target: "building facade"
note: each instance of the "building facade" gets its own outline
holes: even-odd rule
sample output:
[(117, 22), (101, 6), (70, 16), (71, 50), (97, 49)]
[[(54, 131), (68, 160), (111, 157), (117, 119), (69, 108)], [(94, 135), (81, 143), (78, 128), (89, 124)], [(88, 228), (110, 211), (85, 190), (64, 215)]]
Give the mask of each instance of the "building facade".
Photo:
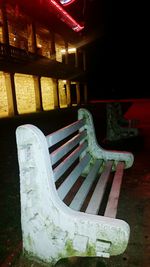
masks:
[(37, 20), (32, 18), (32, 16), (23, 11), (19, 5), (8, 0), (8, 1), (0, 1), (0, 117), (14, 116), (20, 114), (45, 111), (57, 108), (71, 107), (73, 105), (85, 104), (87, 101), (87, 88), (85, 76), (86, 64), (84, 48), (75, 47), (73, 43), (69, 42), (63, 35), (55, 31), (54, 27), (48, 27)]

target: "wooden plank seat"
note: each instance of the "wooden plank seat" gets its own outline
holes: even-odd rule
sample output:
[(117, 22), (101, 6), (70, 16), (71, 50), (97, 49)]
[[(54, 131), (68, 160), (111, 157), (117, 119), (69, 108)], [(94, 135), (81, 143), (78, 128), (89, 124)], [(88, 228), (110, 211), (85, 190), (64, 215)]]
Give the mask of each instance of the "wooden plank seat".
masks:
[(131, 123), (129, 121), (128, 125), (124, 126), (121, 125), (127, 121), (122, 116), (122, 119), (121, 120), (120, 109), (119, 110), (118, 105), (115, 103), (108, 103), (106, 104), (107, 114), (107, 128), (106, 137), (106, 141), (118, 141), (134, 137), (136, 137), (139, 135), (139, 131), (137, 128), (133, 127), (131, 127)]
[(123, 220), (116, 218), (119, 197), (124, 169), (132, 167), (134, 158), (132, 153), (126, 152), (109, 151), (104, 149), (97, 144), (92, 117), (89, 111), (82, 108), (78, 110), (78, 120), (71, 124), (46, 136), (35, 125), (22, 125), (17, 128), (16, 132), (18, 159), (20, 174), (21, 214), (21, 219), (23, 242), (23, 250), (25, 254), (36, 259), (41, 260), (53, 266), (60, 258), (75, 256), (92, 256), (107, 257), (120, 254), (124, 252), (127, 246), (129, 240), (130, 230), (128, 223)]

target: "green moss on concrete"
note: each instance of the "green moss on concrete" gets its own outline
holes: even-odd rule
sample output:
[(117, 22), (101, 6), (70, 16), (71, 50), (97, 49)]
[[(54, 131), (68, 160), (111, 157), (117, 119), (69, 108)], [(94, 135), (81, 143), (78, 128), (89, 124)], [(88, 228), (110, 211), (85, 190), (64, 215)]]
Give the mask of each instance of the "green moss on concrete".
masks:
[(73, 247), (73, 243), (72, 240), (67, 240), (65, 245), (65, 249), (67, 253), (68, 256), (72, 256), (76, 255), (76, 251)]
[(30, 234), (29, 233), (27, 237), (24, 241), (27, 245), (28, 243), (31, 248), (32, 246), (32, 237), (31, 239)]
[(94, 244), (92, 245), (93, 244), (89, 244), (86, 251), (86, 255), (89, 256), (95, 256), (96, 254), (96, 249)]
[(65, 253), (61, 253), (60, 258), (68, 257), (79, 256), (96, 256), (96, 251), (95, 244), (90, 244), (88, 245), (86, 250), (85, 252), (81, 252), (74, 249), (73, 245), (73, 241), (71, 240), (67, 240), (65, 245), (64, 252)]

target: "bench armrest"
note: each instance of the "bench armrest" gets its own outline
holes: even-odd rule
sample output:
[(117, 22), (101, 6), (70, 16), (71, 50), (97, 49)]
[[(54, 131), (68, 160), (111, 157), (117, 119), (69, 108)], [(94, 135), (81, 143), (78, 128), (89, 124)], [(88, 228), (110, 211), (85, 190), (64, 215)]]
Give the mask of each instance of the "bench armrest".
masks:
[(91, 113), (87, 110), (83, 108), (82, 108), (78, 110), (78, 119), (86, 119), (85, 128), (87, 130), (88, 146), (89, 152), (92, 156), (92, 157), (97, 159), (112, 160), (115, 162), (114, 166), (116, 166), (119, 161), (121, 161), (125, 162), (125, 168), (128, 168), (132, 166), (134, 161), (134, 157), (132, 153), (124, 151), (115, 151), (103, 149), (98, 143), (96, 137), (94, 125), (93, 120)]

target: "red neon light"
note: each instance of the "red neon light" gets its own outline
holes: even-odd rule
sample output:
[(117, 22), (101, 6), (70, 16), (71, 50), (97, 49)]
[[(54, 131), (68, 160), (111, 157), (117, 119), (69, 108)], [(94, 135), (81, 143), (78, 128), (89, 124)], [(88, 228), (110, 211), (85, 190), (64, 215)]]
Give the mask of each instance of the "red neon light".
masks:
[(65, 6), (69, 5), (76, 1), (77, 0), (67, 0), (69, 1), (65, 0), (67, 1), (59, 0), (62, 5)]
[(84, 27), (85, 26), (82, 26), (78, 23), (63, 9), (61, 5), (59, 5), (56, 1), (52, 0), (49, 0), (51, 4), (52, 4), (55, 9), (57, 13), (58, 14), (60, 15), (60, 19), (64, 22), (75, 31), (77, 32), (81, 31)]

